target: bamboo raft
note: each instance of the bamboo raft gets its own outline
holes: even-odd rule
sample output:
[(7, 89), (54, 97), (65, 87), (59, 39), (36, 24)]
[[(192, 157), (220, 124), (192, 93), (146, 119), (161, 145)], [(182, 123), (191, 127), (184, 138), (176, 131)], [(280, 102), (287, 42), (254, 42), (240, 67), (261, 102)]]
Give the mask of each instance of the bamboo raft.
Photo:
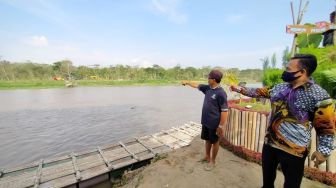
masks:
[(163, 154), (176, 149), (189, 145), (193, 138), (200, 134), (201, 125), (194, 123), (190, 123), (179, 127), (174, 127), (166, 131), (162, 131), (152, 135), (135, 138), (122, 142), (100, 147), (92, 150), (74, 153), (68, 155), (55, 158), (42, 160), (25, 165), (8, 169), (0, 170), (0, 188), (17, 188), (38, 187), (42, 188), (51, 187), (55, 188), (60, 187), (78, 187), (82, 188), (91, 186), (109, 179), (112, 172), (124, 169), (144, 161), (149, 161), (159, 154)]

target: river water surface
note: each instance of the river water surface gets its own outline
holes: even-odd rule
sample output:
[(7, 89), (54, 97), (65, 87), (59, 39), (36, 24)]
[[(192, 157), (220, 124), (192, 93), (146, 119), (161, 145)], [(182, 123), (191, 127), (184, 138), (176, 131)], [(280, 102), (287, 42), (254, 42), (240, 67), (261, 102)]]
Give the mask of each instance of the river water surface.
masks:
[(45, 158), (53, 157), (117, 142), (133, 137), (147, 135), (192, 121), (200, 122), (202, 105), (204, 96), (201, 92), (194, 88), (178, 86), (144, 86), (140, 87), (84, 87), (56, 89), (0, 90), (0, 169), (27, 163)]
[(5, 168), (22, 164), (45, 158), (67, 154), (73, 151), (88, 149), (101, 145), (113, 143), (133, 137), (153, 133), (192, 121), (200, 123), (201, 110), (203, 99), (203, 94), (195, 89), (189, 87), (173, 86), (153, 87), (82, 87), (62, 89), (7, 90), (0, 92), (0, 168)]

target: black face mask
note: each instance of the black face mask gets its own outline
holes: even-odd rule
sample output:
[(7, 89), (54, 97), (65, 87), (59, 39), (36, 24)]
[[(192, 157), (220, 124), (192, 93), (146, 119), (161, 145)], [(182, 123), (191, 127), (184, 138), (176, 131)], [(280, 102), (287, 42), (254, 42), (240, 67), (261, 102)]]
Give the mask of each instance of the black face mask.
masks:
[(284, 71), (282, 75), (282, 80), (285, 82), (291, 82), (299, 78), (300, 77), (302, 76), (295, 77), (295, 74), (301, 71), (301, 70), (294, 72), (290, 72)]

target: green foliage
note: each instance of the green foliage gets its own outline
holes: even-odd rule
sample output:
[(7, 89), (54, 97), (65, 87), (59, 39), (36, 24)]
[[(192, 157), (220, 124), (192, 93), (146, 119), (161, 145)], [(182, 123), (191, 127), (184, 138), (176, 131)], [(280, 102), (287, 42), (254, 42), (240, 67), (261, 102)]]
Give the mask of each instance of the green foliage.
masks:
[(297, 40), (299, 49), (300, 48), (306, 48), (308, 47), (317, 48), (321, 42), (322, 38), (322, 35), (320, 34), (299, 34)]
[[(320, 44), (323, 38), (321, 34), (310, 34), (302, 33), (304, 34), (299, 34), (297, 37), (297, 44), (299, 48), (308, 48), (306, 47), (313, 48), (317, 48)], [(306, 25), (315, 26), (312, 24), (304, 24)]]
[(268, 70), (264, 72), (263, 79), (263, 83), (265, 86), (272, 87), (275, 85), (280, 83), (283, 82), (281, 78), (283, 71), (284, 70), (278, 69), (268, 69)]
[(282, 67), (285, 68), (286, 68), (286, 67), (290, 60), (291, 56), (291, 54), (289, 50), (289, 49), (288, 45), (284, 51), (283, 50), (282, 59)]
[(336, 81), (336, 46), (329, 46), (325, 48), (304, 48), (300, 49), (300, 53), (305, 53), (312, 54), (316, 56), (318, 61), (318, 66), (316, 70), (313, 74), (312, 76), (316, 82), (317, 83), (322, 87), (328, 91), (331, 96), (335, 98), (336, 92), (335, 79)]
[[(45, 64), (39, 64), (30, 62), (20, 63), (15, 63), (7, 61), (0, 61), (0, 88), (15, 88), (15, 84), (19, 88), (31, 88), (57, 87), (65, 83), (62, 81), (53, 81), (54, 78), (66, 80), (70, 77), (75, 79), (79, 85), (144, 85), (142, 84), (151, 85), (170, 84), (179, 83), (180, 80), (190, 80), (207, 81), (208, 74), (214, 67), (207, 66), (199, 68), (191, 67), (182, 68), (179, 64), (171, 68), (164, 68), (156, 64), (150, 67), (143, 67), (123, 65), (117, 65), (108, 67), (90, 66), (73, 66), (71, 61), (65, 60), (56, 62), (51, 65)], [(241, 71), (237, 68), (225, 69), (221, 67), (215, 67), (223, 72), (224, 76), (222, 83), (230, 84), (237, 83), (239, 77), (239, 80), (244, 80), (248, 82), (256, 82), (261, 80), (262, 70), (256, 69), (250, 69)]]

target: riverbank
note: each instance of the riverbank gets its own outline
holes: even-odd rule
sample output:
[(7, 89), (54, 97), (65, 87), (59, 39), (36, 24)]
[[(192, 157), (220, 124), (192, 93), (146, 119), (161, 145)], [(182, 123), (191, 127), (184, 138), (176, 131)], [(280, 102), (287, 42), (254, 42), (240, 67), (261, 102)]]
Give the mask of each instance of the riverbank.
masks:
[[(80, 87), (83, 86), (156, 86), (173, 85), (177, 85), (181, 82), (178, 80), (77, 80), (76, 79), (75, 84)], [(61, 80), (62, 81), (48, 80), (30, 80), (8, 81), (2, 81), (4, 80), (0, 81), (0, 90), (17, 89), (33, 89), (56, 88), (65, 88), (65, 82)]]
[[(200, 187), (205, 188), (219, 188), (228, 187), (232, 188), (239, 187), (243, 188), (246, 187), (252, 188), (257, 187), (261, 187), (262, 183), (262, 175), (261, 166), (255, 163), (249, 162), (236, 156), (232, 153), (225, 149), (220, 148), (216, 166), (212, 171), (204, 171), (204, 164), (198, 162), (203, 156), (204, 145), (202, 140), (197, 136), (192, 142), (190, 146), (180, 149), (168, 154), (167, 157), (160, 160), (150, 165), (134, 177), (125, 185), (121, 188), (130, 188), (136, 187), (140, 188), (155, 187), (173, 187), (196, 188)], [(304, 178), (300, 187), (311, 188), (325, 188), (330, 186)], [(275, 187), (282, 187), (284, 180), (282, 173), (278, 170)]]

